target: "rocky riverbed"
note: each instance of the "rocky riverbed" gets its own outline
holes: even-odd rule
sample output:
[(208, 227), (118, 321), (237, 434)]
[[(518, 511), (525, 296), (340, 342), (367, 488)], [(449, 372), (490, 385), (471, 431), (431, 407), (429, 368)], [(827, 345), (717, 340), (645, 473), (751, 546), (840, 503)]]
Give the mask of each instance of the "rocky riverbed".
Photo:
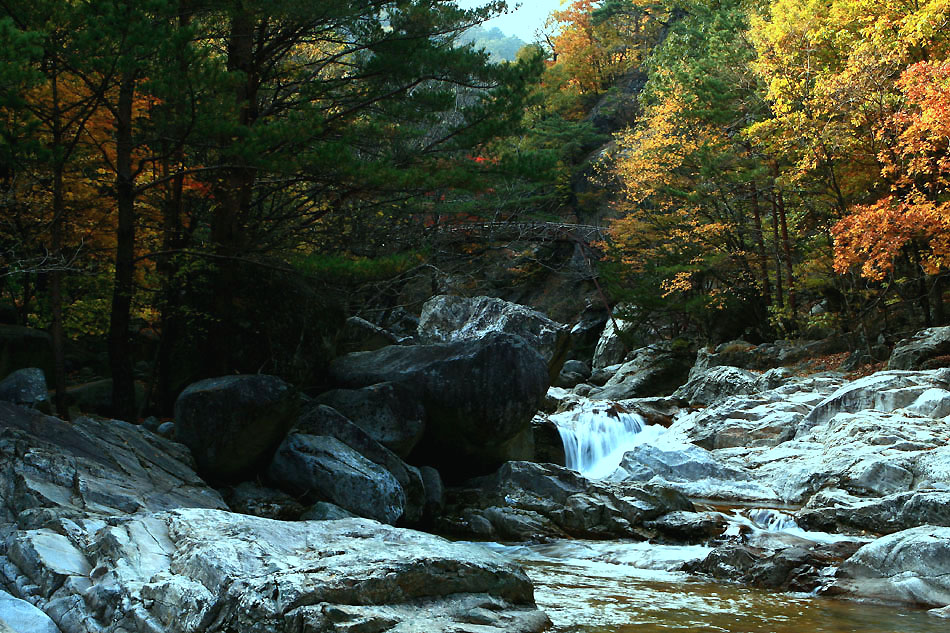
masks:
[[(787, 630), (942, 631), (950, 605), (950, 368), (928, 368), (950, 331), (925, 332), (894, 351), (895, 366), (855, 380), (835, 372), (801, 374), (792, 365), (825, 344), (751, 346), (742, 342), (694, 353), (667, 343), (625, 353), (604, 334), (593, 360), (567, 359), (566, 327), (521, 306), (482, 298), (475, 301), (436, 298), (422, 315), (417, 344), (403, 335), (382, 337), (397, 344), (341, 356), (330, 369), (334, 389), (306, 396), (274, 376), (231, 376), (195, 383), (178, 400), (174, 423), (135, 425), (88, 415), (67, 423), (50, 416), (37, 372), (17, 374), (0, 409), (0, 633), (94, 633), (366, 631), (597, 631), (710, 629), (731, 631)], [(830, 626), (812, 615), (829, 610), (853, 618), (847, 602), (810, 602), (806, 595), (899, 604), (892, 628)]]

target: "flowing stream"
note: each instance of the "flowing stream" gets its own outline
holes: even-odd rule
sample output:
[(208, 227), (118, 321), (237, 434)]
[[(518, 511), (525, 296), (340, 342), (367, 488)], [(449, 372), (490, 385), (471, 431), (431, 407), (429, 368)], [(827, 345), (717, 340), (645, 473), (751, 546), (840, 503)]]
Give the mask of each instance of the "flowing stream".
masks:
[[(638, 542), (596, 542), (575, 540), (533, 545), (486, 544), (493, 550), (522, 565), (535, 584), (536, 602), (552, 618), (555, 633), (652, 633), (682, 631), (744, 633), (943, 633), (950, 629), (949, 622), (920, 610), (829, 599), (805, 594), (770, 592), (737, 585), (708, 582), (678, 571), (684, 563), (704, 558), (712, 548), (705, 546), (669, 546)], [(641, 444), (659, 441), (666, 429), (645, 424), (642, 418), (606, 403), (587, 402), (577, 410), (550, 416), (559, 428), (567, 457), (567, 466), (592, 479), (605, 478), (617, 468), (625, 452)], [(832, 542), (853, 537), (804, 531), (796, 525), (792, 516), (780, 510), (764, 508), (741, 508), (722, 513), (730, 523), (724, 537), (741, 537), (762, 548), (786, 538), (805, 539), (817, 542)]]

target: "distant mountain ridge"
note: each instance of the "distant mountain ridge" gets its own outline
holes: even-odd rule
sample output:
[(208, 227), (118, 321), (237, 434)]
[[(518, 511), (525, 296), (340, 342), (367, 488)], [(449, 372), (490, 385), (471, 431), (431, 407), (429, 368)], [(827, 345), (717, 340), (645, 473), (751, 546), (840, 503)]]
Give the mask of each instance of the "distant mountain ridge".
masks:
[(514, 61), (519, 50), (527, 44), (516, 36), (507, 35), (497, 27), (488, 28), (477, 26), (472, 28), (460, 37), (460, 44), (474, 43), (475, 47), (479, 49), (485, 49), (491, 56), (493, 61)]

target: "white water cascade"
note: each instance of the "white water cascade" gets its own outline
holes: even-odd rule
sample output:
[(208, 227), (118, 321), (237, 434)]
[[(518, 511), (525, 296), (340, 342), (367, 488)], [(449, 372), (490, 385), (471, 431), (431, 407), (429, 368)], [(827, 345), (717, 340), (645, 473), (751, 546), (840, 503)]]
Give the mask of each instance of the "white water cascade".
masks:
[(759, 541), (767, 540), (771, 536), (786, 535), (817, 543), (833, 543), (846, 540), (864, 540), (864, 537), (856, 537), (847, 535), (808, 531), (801, 528), (796, 522), (793, 516), (780, 510), (767, 508), (751, 508), (740, 510), (734, 510), (732, 515), (728, 517), (731, 524), (723, 536), (738, 536), (745, 529), (749, 537), (760, 546), (767, 545)]
[(550, 416), (560, 433), (565, 450), (567, 467), (577, 471), (589, 479), (599, 479), (609, 476), (620, 464), (624, 454), (641, 444), (653, 442), (666, 430), (661, 426), (648, 425), (642, 416), (629, 412), (615, 403), (587, 401), (575, 409)]

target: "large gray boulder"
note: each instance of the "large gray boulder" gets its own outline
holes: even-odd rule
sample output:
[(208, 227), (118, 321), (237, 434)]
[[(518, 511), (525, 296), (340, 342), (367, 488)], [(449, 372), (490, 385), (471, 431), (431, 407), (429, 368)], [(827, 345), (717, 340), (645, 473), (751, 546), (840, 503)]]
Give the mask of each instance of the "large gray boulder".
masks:
[(556, 465), (525, 462), (508, 462), (492, 475), (469, 482), (466, 487), (453, 491), (448, 502), (446, 512), (437, 525), (440, 529), (469, 536), (515, 540), (531, 540), (572, 537), (595, 538), (644, 538), (643, 523), (673, 511), (693, 510), (692, 504), (682, 495), (670, 489), (625, 483), (618, 485), (588, 480), (576, 472)]
[(401, 457), (406, 458), (422, 438), (425, 427), (425, 410), (421, 403), (412, 398), (412, 394), (404, 387), (397, 384), (387, 382), (368, 386), (361, 389), (340, 389), (321, 394), (315, 401), (329, 406), (341, 413), (375, 440)]
[(838, 579), (832, 589), (834, 593), (863, 598), (903, 602), (930, 607), (944, 607), (950, 605), (950, 527), (921, 526), (882, 537), (866, 545), (842, 564), (838, 573)]
[(138, 512), (161, 511), (180, 507), (227, 508), (219, 494), (204, 483), (195, 473), (192, 457), (184, 446), (164, 439), (138, 426), (115, 420), (79, 418), (70, 424), (30, 409), (0, 402), (0, 540), (5, 526), (17, 525), (22, 529), (37, 527), (57, 518), (72, 519), (94, 516), (102, 517)]
[(679, 398), (694, 406), (706, 406), (729, 396), (744, 394), (752, 394), (759, 391), (759, 375), (747, 370), (728, 366), (716, 366), (690, 376), (688, 382), (680, 387), (672, 394), (674, 398)]
[(0, 400), (37, 408), (49, 412), (49, 401), (45, 375), (42, 369), (36, 368), (27, 368), (15, 371), (0, 381)]
[(551, 623), (534, 605), (532, 585), (525, 573), (480, 545), (455, 543), (415, 531), (391, 528), (362, 518), (328, 521), (284, 522), (213, 510), (187, 509), (128, 517), (54, 522), (45, 527), (13, 533), (0, 548), (0, 560), (13, 588), (54, 620), (62, 633), (87, 633), (240, 631), (250, 633), (289, 633), (315, 631), (456, 631), (460, 633), (533, 633), (545, 630)]
[(486, 296), (470, 298), (447, 295), (439, 295), (428, 300), (423, 307), (418, 326), (419, 340), (424, 343), (444, 343), (482, 338), (491, 333), (503, 332), (520, 336), (548, 362), (550, 382), (556, 380), (570, 347), (570, 330), (568, 326), (554, 321), (545, 315), (522, 305)]
[(693, 363), (694, 355), (684, 351), (674, 351), (668, 343), (637, 349), (606, 383), (603, 387), (592, 389), (587, 396), (592, 399), (617, 400), (668, 395), (685, 382)]
[(567, 360), (564, 364), (556, 380), (554, 381), (553, 386), (564, 388), (572, 388), (590, 378), (592, 373), (590, 367), (582, 361), (576, 360)]
[(700, 498), (740, 500), (769, 500), (775, 498), (776, 492), (765, 483), (760, 483), (752, 472), (735, 464), (722, 462), (711, 452), (694, 445), (664, 447), (647, 444), (642, 444), (625, 453), (617, 470), (607, 478), (613, 482), (636, 482), (673, 489), (690, 497)]
[[(391, 523), (401, 516), (401, 523), (416, 524), (422, 518), (426, 497), (421, 474), (351, 421), (334, 409), (324, 405), (316, 405), (306, 409), (282, 444), (269, 470), (272, 475), (280, 464), (288, 467), (287, 460), (293, 456), (294, 469), (275, 480), (285, 489), (299, 495), (323, 497), (359, 515)], [(314, 460), (312, 456), (294, 454), (305, 447), (312, 447), (313, 443), (307, 436), (334, 438), (375, 466), (363, 468), (364, 474), (372, 479), (372, 473), (381, 468), (394, 478), (401, 489), (401, 511), (394, 517), (371, 508), (380, 500), (392, 498), (391, 483), (387, 476), (376, 482), (370, 481), (359, 483), (360, 489), (374, 491), (373, 496), (377, 501), (371, 502), (367, 499), (347, 501), (342, 491), (329, 492), (339, 487), (339, 482), (332, 479), (327, 483), (331, 488), (326, 490), (318, 483), (327, 479), (324, 470), (330, 466), (322, 460)], [(358, 465), (362, 461), (354, 458), (351, 462)], [(371, 506), (369, 512), (365, 511), (367, 505)], [(294, 440), (292, 436), (304, 436)], [(291, 443), (297, 448), (288, 448)], [(305, 472), (298, 472), (301, 467)]]
[(540, 406), (548, 385), (547, 366), (541, 356), (521, 338), (510, 334), (494, 333), (480, 339), (444, 344), (388, 347), (377, 351), (352, 354), (340, 358), (331, 365), (331, 375), (341, 387), (359, 388), (384, 382), (398, 383), (425, 408), (427, 427), (422, 441), (412, 456), (413, 463), (435, 466), (446, 477), (457, 479), (490, 472), (506, 460), (532, 454), (530, 421)]
[(880, 534), (888, 534), (925, 525), (950, 527), (950, 490), (930, 488), (899, 492), (883, 496), (859, 497), (837, 488), (828, 488), (813, 496), (805, 507), (795, 514), (798, 524), (809, 529), (829, 532), (846, 531), (861, 531)]
[(950, 326), (925, 329), (919, 332), (910, 338), (901, 340), (895, 347), (888, 362), (888, 369), (895, 370), (914, 370), (929, 369), (946, 366), (950, 364), (945, 360), (941, 363), (938, 357), (950, 356)]
[(629, 351), (628, 344), (624, 341), (624, 336), (633, 331), (637, 325), (632, 321), (623, 320), (615, 316), (614, 318), (607, 319), (606, 323), (595, 348), (592, 361), (592, 368), (598, 369), (622, 363)]
[(389, 524), (395, 523), (403, 514), (406, 500), (404, 491), (392, 474), (333, 437), (291, 433), (282, 442), (267, 471), (268, 478), (281, 488), (299, 496), (309, 503), (326, 500), (358, 515)]
[(267, 465), (271, 456), (295, 421), (299, 406), (299, 396), (292, 387), (279, 378), (265, 375), (237, 375), (199, 381), (191, 385), (180, 394), (175, 405), (175, 439), (189, 447), (194, 456), (200, 473), (211, 481), (230, 482), (248, 478)]

